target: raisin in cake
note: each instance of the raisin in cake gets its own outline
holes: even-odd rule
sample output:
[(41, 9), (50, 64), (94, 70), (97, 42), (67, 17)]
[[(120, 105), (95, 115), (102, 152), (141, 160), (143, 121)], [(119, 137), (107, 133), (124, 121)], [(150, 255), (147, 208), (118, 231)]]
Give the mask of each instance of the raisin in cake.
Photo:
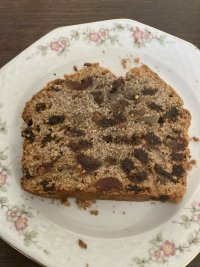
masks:
[(77, 72), (67, 75), (62, 79), (57, 79), (48, 84), (27, 103), (23, 112), (23, 118), (27, 126), (22, 133), (24, 139), (22, 165), (23, 173), (21, 184), (24, 190), (44, 197), (63, 198), (69, 196), (87, 199), (143, 200), (156, 200), (176, 202), (181, 200), (186, 189), (186, 180), (189, 158), (188, 139), (188, 130), (190, 123), (190, 114), (183, 106), (183, 102), (176, 92), (145, 65), (130, 70), (125, 77), (117, 77), (108, 70), (96, 64), (89, 64)]

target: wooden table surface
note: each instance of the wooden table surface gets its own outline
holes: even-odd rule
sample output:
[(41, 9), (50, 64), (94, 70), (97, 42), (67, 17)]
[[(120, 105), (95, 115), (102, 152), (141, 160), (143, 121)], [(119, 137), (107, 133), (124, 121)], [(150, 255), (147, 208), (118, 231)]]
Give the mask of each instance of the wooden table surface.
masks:
[[(0, 67), (1, 67), (39, 38), (56, 27), (116, 18), (128, 18), (140, 21), (148, 25), (152, 26), (184, 39), (194, 44), (200, 48), (200, 0), (168, 0), (168, 1), (154, 0), (78, 0), (0, 0)], [(12, 248), (4, 242), (0, 240), (0, 266), (5, 267), (38, 267), (39, 265), (33, 262)], [(200, 267), (200, 254), (187, 266), (192, 267)]]

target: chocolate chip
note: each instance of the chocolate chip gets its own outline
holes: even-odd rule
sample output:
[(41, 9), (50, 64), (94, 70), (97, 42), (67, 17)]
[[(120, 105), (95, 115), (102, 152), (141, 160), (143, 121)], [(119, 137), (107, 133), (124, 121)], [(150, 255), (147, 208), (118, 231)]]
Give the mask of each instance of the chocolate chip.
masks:
[(126, 145), (130, 144), (130, 138), (124, 135), (120, 136), (116, 136), (113, 140), (114, 143), (119, 144), (128, 144)]
[(134, 144), (138, 144), (141, 140), (141, 136), (137, 135), (138, 134), (133, 134), (130, 138), (130, 143), (136, 145)]
[(96, 121), (95, 121), (97, 125), (103, 127), (101, 128), (106, 128), (111, 127), (115, 125), (116, 125), (116, 121), (115, 120), (111, 118), (112, 119), (108, 118), (104, 118), (100, 119)]
[(135, 193), (136, 194), (140, 192), (144, 191), (144, 189), (139, 187), (136, 185), (128, 185), (128, 186), (127, 190), (130, 191), (134, 191)]
[(55, 139), (55, 138), (51, 136), (51, 133), (49, 133), (45, 136), (44, 137), (42, 140), (42, 145), (44, 146), (48, 143)]
[(35, 134), (33, 132), (31, 127), (27, 127), (23, 132), (22, 130), (22, 137), (24, 137), (32, 143), (33, 141), (34, 143), (35, 138)]
[(166, 116), (167, 118), (174, 122), (176, 121), (178, 116), (179, 116), (179, 112), (177, 108), (176, 107), (172, 107), (167, 111)]
[(105, 118), (105, 117), (101, 119), (97, 120), (95, 120), (95, 122), (97, 125), (103, 127), (101, 128), (106, 128), (114, 126), (123, 122), (126, 120), (124, 116), (122, 116), (124, 115), (120, 113), (118, 114), (114, 114), (116, 115), (112, 117), (114, 118)]
[(52, 160), (52, 161), (44, 163), (38, 166), (38, 170), (41, 174), (47, 172), (48, 172), (53, 168), (55, 161), (56, 160)]
[(76, 73), (78, 70), (77, 66), (75, 65), (74, 64), (73, 68)]
[(158, 199), (159, 200), (163, 202), (166, 202), (169, 198), (169, 196), (165, 195), (160, 195)]
[(86, 150), (90, 148), (92, 148), (93, 145), (91, 141), (87, 140), (79, 140), (78, 142), (70, 141), (68, 145), (73, 151)]
[(166, 202), (169, 198), (169, 196), (165, 195), (161, 195), (157, 197), (151, 197), (152, 200), (158, 200), (162, 202)]
[(50, 186), (48, 181), (44, 180), (43, 181), (39, 183), (42, 185), (43, 189), (45, 192), (49, 192), (54, 191), (55, 187), (55, 185), (53, 184)]
[(185, 159), (187, 157), (183, 154), (177, 153), (176, 152), (172, 152), (171, 156), (172, 160), (179, 161), (181, 161)]
[(50, 85), (47, 90), (50, 91), (58, 92), (61, 91), (61, 86), (54, 84), (52, 85)]
[(112, 89), (110, 91), (111, 94), (115, 93), (119, 90), (123, 89), (123, 88), (125, 84), (125, 82), (123, 78), (121, 77), (117, 78), (117, 79), (113, 81), (112, 85)]
[(181, 177), (184, 173), (184, 169), (183, 169), (182, 165), (173, 165), (172, 175), (173, 175), (177, 177)]
[(103, 103), (104, 102), (104, 98), (102, 92), (98, 91), (93, 91), (95, 92), (91, 92), (91, 96), (92, 95), (95, 102), (99, 105)]
[(113, 190), (113, 189), (118, 190), (122, 188), (122, 184), (117, 178), (113, 177), (107, 177), (105, 178), (99, 179), (95, 184), (96, 187), (98, 191), (105, 192)]
[(145, 164), (147, 164), (149, 160), (147, 152), (146, 153), (143, 149), (137, 148), (139, 149), (134, 149), (133, 154), (138, 160)]
[(74, 90), (81, 91), (86, 89), (90, 86), (92, 85), (93, 81), (92, 77), (89, 76), (85, 78), (80, 81), (81, 82), (70, 80), (65, 80), (65, 86), (69, 87), (69, 88)]
[(32, 119), (30, 119), (26, 121), (27, 126), (30, 127), (31, 127), (33, 123)]
[(151, 109), (158, 111), (163, 111), (162, 107), (154, 102), (152, 102), (148, 104), (148, 107)]
[(168, 179), (171, 179), (171, 174), (165, 170), (164, 170), (162, 166), (156, 164), (154, 168), (155, 172), (160, 175)]
[(68, 125), (64, 125), (64, 126), (60, 128), (60, 130), (64, 130), (64, 134), (69, 134), (74, 137), (78, 137), (86, 135), (85, 134), (85, 132), (83, 130), (75, 128), (72, 128)]
[(98, 169), (101, 165), (101, 163), (96, 159), (90, 156), (84, 155), (85, 154), (80, 154), (78, 155), (77, 156), (77, 160), (78, 162), (82, 167), (84, 169), (88, 172), (92, 172)]
[(150, 96), (154, 95), (157, 91), (156, 89), (148, 88), (142, 90), (143, 95), (150, 95)]
[(102, 139), (108, 143), (111, 143), (113, 141), (113, 137), (110, 135), (105, 135), (107, 136), (103, 136)]
[(140, 172), (134, 173), (129, 176), (128, 175), (128, 179), (132, 182), (136, 183), (140, 183), (146, 180), (147, 178), (147, 173), (143, 171), (144, 172)]
[(26, 179), (32, 179), (33, 177), (30, 173), (28, 169), (26, 167), (23, 171), (24, 175), (25, 175)]
[(167, 146), (173, 150), (174, 151), (181, 151), (185, 150), (188, 144), (188, 141), (186, 139), (179, 137), (181, 138), (173, 139), (175, 138), (170, 138), (167, 142)]
[(129, 174), (134, 167), (134, 163), (131, 159), (127, 158), (126, 158), (122, 160), (121, 165), (122, 170), (127, 174)]
[(85, 67), (89, 67), (93, 65), (92, 63), (86, 62), (84, 64)]
[(160, 145), (161, 143), (161, 142), (160, 138), (153, 133), (147, 133), (144, 137), (144, 138), (147, 142), (149, 145)]
[(117, 163), (117, 158), (111, 156), (107, 156), (109, 157), (106, 157), (105, 161), (110, 165), (116, 165)]
[(158, 120), (159, 125), (160, 124), (163, 124), (165, 122), (165, 118), (161, 116), (160, 116)]
[(63, 115), (55, 115), (50, 117), (49, 116), (48, 123), (50, 125), (55, 125), (63, 123), (65, 119), (65, 116)]
[(46, 104), (44, 103), (37, 103), (35, 107), (36, 111), (39, 112), (44, 111), (46, 108)]

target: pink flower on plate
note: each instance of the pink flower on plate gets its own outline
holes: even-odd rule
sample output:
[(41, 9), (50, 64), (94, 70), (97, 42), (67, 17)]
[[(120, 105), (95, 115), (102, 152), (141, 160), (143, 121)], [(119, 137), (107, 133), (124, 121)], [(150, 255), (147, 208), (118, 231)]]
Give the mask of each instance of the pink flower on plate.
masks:
[(142, 41), (144, 37), (144, 32), (137, 27), (136, 27), (132, 34), (133, 38), (134, 38), (134, 42), (136, 43), (140, 43), (141, 39)]
[(147, 41), (151, 41), (153, 37), (152, 38), (152, 34), (148, 31), (145, 31), (144, 34), (144, 39)]
[(161, 256), (162, 258), (162, 254), (160, 250), (156, 248), (157, 249), (151, 248), (150, 251), (149, 250), (152, 260), (153, 260), (157, 262), (161, 261), (162, 260)]
[(90, 33), (89, 36), (90, 41), (98, 43), (97, 42), (99, 41), (100, 37), (98, 33), (92, 32), (94, 33)]
[(198, 205), (196, 206), (200, 207), (200, 202), (196, 204)]
[(161, 253), (160, 250), (156, 250), (154, 253), (154, 257), (157, 259), (159, 259), (161, 257)]
[(108, 33), (108, 31), (103, 29), (102, 28), (99, 32), (99, 36), (103, 38), (107, 37)]
[(162, 252), (163, 250), (164, 255), (168, 257), (170, 256), (174, 256), (176, 252), (176, 248), (174, 243), (167, 240), (161, 244), (160, 249)]
[(69, 39), (65, 37), (61, 37), (59, 40), (60, 47), (63, 48), (69, 47), (70, 45)]
[(50, 45), (50, 49), (53, 51), (59, 51), (61, 47), (60, 43), (57, 41), (53, 41), (55, 42), (51, 42)]
[(7, 215), (7, 220), (12, 222), (16, 221), (21, 214), (17, 206), (15, 206), (13, 207), (7, 211), (6, 217)]
[(15, 222), (14, 223), (15, 227), (17, 231), (20, 231), (24, 229), (28, 226), (27, 221), (28, 223), (28, 219), (25, 217), (19, 216)]
[(1, 171), (0, 174), (0, 186), (2, 186), (6, 184), (7, 175), (2, 173)]

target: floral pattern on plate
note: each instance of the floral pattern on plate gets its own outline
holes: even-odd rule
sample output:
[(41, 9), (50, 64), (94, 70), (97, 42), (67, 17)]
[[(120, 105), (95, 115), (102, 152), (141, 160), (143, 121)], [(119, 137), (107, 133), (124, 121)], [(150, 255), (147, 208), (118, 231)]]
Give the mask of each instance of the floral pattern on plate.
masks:
[(150, 31), (144, 28), (138, 26), (132, 27), (128, 25), (124, 25), (116, 23), (110, 28), (100, 28), (99, 30), (95, 30), (88, 28), (81, 30), (72, 30), (71, 33), (66, 36), (62, 36), (57, 39), (53, 40), (49, 43), (37, 46), (37, 51), (27, 58), (28, 59), (35, 55), (40, 54), (45, 57), (49, 51), (56, 53), (58, 56), (65, 55), (70, 51), (70, 47), (75, 42), (81, 39), (85, 42), (99, 46), (115, 45), (116, 44), (120, 46), (120, 37), (119, 32), (124, 32), (129, 34), (130, 40), (133, 44), (135, 46), (139, 48), (145, 46), (149, 43), (153, 42), (153, 41), (157, 42), (162, 45), (164, 44), (167, 35), (162, 34), (160, 35), (154, 34)]

